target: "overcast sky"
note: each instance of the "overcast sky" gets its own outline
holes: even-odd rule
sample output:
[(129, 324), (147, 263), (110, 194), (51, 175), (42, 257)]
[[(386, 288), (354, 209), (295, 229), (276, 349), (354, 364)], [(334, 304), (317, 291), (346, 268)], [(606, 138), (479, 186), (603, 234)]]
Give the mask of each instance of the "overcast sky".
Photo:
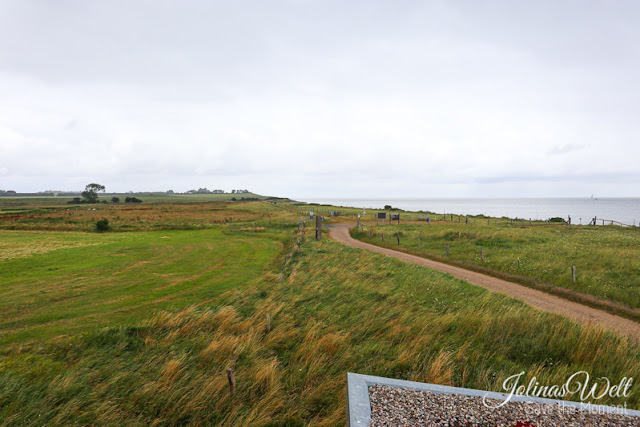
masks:
[(0, 0), (0, 189), (21, 191), (76, 190), (91, 182), (102, 183), (110, 191), (217, 189), (247, 188), (260, 194), (298, 197), (451, 197), (640, 196), (640, 83), (640, 3), (632, 1), (346, 1), (180, 1)]

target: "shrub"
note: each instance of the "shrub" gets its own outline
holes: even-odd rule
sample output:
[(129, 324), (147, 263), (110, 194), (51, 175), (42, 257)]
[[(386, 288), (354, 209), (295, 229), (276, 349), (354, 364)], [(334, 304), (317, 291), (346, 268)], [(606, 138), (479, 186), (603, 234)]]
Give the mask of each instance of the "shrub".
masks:
[(96, 231), (101, 232), (105, 232), (111, 230), (108, 219), (101, 219), (96, 222)]

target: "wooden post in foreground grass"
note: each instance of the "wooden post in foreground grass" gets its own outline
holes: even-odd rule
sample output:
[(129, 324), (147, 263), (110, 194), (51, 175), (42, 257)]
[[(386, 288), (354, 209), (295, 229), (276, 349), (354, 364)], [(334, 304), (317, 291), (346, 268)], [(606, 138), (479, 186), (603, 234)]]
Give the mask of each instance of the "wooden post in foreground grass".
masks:
[(485, 249), (481, 248), (481, 259), (484, 264), (485, 259), (484, 256), (484, 250)]
[(419, 237), (418, 235), (418, 249), (421, 249), (420, 235)]
[(232, 360), (230, 368), (227, 369), (227, 376), (229, 384), (231, 394), (234, 394), (236, 390), (235, 372), (235, 363), (236, 355), (235, 352), (232, 356)]
[(572, 265), (571, 269), (572, 271), (572, 282), (575, 283), (576, 283), (576, 270), (575, 265)]
[(446, 255), (449, 256), (449, 243), (447, 243), (446, 246)]
[(371, 236), (371, 230), (368, 230), (368, 237), (370, 240)]
[(398, 245), (400, 245), (400, 240), (399, 233), (396, 233), (397, 241)]
[(384, 232), (381, 233), (382, 242), (384, 242)]

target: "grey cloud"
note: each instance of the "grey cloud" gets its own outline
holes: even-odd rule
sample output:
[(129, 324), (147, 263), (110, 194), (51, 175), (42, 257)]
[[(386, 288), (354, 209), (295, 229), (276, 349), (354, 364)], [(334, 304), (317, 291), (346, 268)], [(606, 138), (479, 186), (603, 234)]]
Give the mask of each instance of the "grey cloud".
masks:
[(553, 147), (548, 153), (551, 155), (554, 155), (565, 154), (581, 150), (587, 147), (586, 145), (582, 144), (563, 144), (565, 145), (557, 146)]
[[(79, 188), (99, 178), (113, 190), (142, 190), (162, 184), (177, 191), (199, 186), (260, 187), (269, 194), (380, 195), (521, 195), (522, 183), (533, 183), (551, 196), (568, 191), (553, 184), (557, 180), (602, 193), (636, 191), (640, 178), (634, 172), (640, 126), (637, 122), (640, 30), (634, 20), (640, 8), (636, 3), (492, 1), (482, 2), (406, 1), (274, 1), (135, 1), (90, 2), (74, 0), (52, 2), (0, 0), (0, 168), (4, 172), (2, 187), (9, 185), (25, 192), (48, 187)], [(629, 187), (591, 189), (593, 183), (613, 181), (627, 179)]]
[(631, 182), (638, 182), (640, 179), (640, 173), (634, 172), (607, 172), (605, 173), (567, 173), (529, 174), (499, 175), (482, 177), (474, 179), (474, 181), (483, 184), (510, 183), (521, 183), (525, 182), (532, 183), (564, 183), (568, 182), (575, 183), (602, 183)]

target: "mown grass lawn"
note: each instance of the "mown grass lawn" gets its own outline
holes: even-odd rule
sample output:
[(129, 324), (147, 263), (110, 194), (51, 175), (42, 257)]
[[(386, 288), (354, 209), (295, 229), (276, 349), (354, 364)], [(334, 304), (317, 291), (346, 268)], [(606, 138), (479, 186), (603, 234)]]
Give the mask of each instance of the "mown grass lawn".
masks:
[(134, 323), (161, 309), (177, 310), (193, 304), (205, 303), (230, 288), (247, 286), (258, 278), (266, 267), (280, 252), (281, 244), (266, 236), (214, 230), (116, 233), (55, 233), (0, 231), (0, 344), (30, 341), (77, 333), (91, 328), (109, 325)]

